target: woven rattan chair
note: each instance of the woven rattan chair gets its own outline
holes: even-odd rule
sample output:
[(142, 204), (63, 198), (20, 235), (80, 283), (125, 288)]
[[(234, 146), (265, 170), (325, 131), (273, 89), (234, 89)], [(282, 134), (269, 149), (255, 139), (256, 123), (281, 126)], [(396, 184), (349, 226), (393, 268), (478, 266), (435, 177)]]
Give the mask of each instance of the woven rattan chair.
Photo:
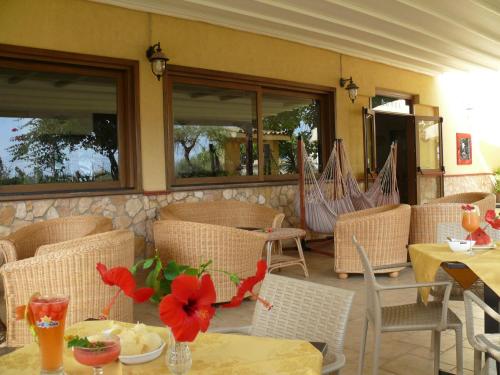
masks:
[(179, 203), (166, 206), (160, 210), (160, 219), (165, 220), (179, 220), (241, 228), (266, 228), (270, 227), (277, 228), (281, 227), (285, 215), (276, 210), (262, 205), (232, 200), (222, 200), (218, 201), (213, 201), (190, 203)]
[[(262, 258), (262, 250), (266, 239), (254, 232), (222, 226), (174, 220), (162, 220), (154, 223), (154, 233), (155, 245), (164, 264), (172, 259), (179, 264), (197, 266), (210, 260), (213, 262), (210, 268), (235, 273), (242, 278), (255, 274), (257, 261)], [(215, 272), (211, 274), (217, 293), (217, 302), (229, 301), (236, 294), (236, 287), (226, 274)]]
[[(3, 346), (15, 347), (24, 345), (33, 340), (24, 320), (16, 321), (15, 316), (15, 310), (17, 306), (26, 304), (32, 294), (36, 292), (43, 294), (60, 294), (69, 295), (70, 299), (66, 323), (68, 325), (90, 318), (97, 318), (116, 292), (116, 288), (105, 285), (96, 270), (96, 263), (101, 262), (109, 267), (122, 266), (129, 268), (134, 264), (134, 236), (132, 232), (125, 230), (117, 230), (44, 246), (38, 250), (35, 256), (5, 264), (0, 268), (0, 272), (5, 289), (7, 336)], [(121, 295), (111, 310), (109, 319), (131, 322), (133, 318), (133, 308), (131, 299)]]
[[(441, 331), (451, 329), (455, 330), (456, 340), (456, 351), (457, 375), (463, 375), (463, 358), (462, 325), (460, 320), (448, 307), (449, 296), (451, 289), (451, 282), (440, 282), (382, 286), (376, 281), (374, 270), (371, 265), (366, 251), (357, 241), (355, 237), (352, 238), (364, 268), (364, 275), (367, 301), (366, 308), (366, 315), (363, 328), (359, 361), (358, 375), (363, 374), (364, 358), (369, 323), (373, 326), (374, 336), (373, 371), (373, 375), (378, 375), (379, 356), (381, 341), (381, 334), (385, 332), (419, 331), (428, 330), (433, 331), (434, 353), (434, 374), (439, 375)], [(381, 292), (386, 291), (424, 287), (431, 287), (439, 285), (447, 286), (443, 302), (430, 302), (426, 305), (416, 299), (418, 303), (383, 307), (381, 301)]]
[(43, 245), (52, 244), (95, 234), (113, 230), (112, 219), (101, 216), (71, 216), (66, 217), (38, 222), (21, 228), (8, 236), (0, 239), (0, 264), (33, 257), (37, 249)]
[(259, 336), (306, 340), (313, 342), (323, 342), (327, 344), (327, 351), (324, 361), (323, 374), (333, 373), (338, 375), (345, 362), (343, 350), (346, 328), (353, 299), (354, 292), (334, 287), (271, 274), (267, 274), (260, 290), (259, 295), (273, 304), (272, 310), (267, 310), (262, 304), (256, 303), (252, 322), (250, 326), (216, 329), (215, 332), (234, 333), (240, 333)]
[(482, 216), (488, 209), (495, 209), (496, 201), (495, 194), (487, 193), (475, 192), (477, 193), (466, 193), (447, 196), (433, 200), (423, 205), (418, 205), (412, 206), (411, 213), (410, 244), (421, 243), (435, 243), (437, 240), (437, 228), (439, 223), (460, 223), (462, 213), (461, 206), (464, 204), (473, 204), (478, 206)]
[(485, 364), (486, 364), (487, 370), (486, 374), (497, 375), (496, 366), (496, 361), (500, 361), (500, 333), (494, 334), (475, 333), (474, 305), (477, 305), (481, 310), (499, 323), (500, 323), (500, 315), (473, 293), (469, 291), (465, 291), (464, 296), (466, 323), (467, 337), (470, 344), (474, 350), (474, 375), (478, 375), (482, 374), (481, 370), (482, 360), (482, 353), (487, 353)]
[[(407, 261), (407, 248), (410, 219), (410, 205), (389, 205), (341, 215), (337, 221), (334, 231), (334, 254), (335, 258), (334, 269), (340, 278), (346, 278), (349, 273), (363, 273), (363, 267), (356, 253), (356, 249), (352, 243), (352, 236), (356, 235), (364, 245), (367, 252), (374, 265), (402, 263)], [(380, 269), (378, 273), (390, 273), (390, 276), (396, 277), (402, 268)]]

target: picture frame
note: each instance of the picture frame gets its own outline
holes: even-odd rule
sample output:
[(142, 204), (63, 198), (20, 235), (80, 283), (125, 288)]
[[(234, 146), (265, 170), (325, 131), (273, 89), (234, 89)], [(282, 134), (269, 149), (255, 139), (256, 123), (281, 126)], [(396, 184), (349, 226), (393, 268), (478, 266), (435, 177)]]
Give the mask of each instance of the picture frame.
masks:
[(456, 133), (456, 143), (457, 165), (468, 165), (472, 164), (472, 149), (471, 134), (465, 133)]

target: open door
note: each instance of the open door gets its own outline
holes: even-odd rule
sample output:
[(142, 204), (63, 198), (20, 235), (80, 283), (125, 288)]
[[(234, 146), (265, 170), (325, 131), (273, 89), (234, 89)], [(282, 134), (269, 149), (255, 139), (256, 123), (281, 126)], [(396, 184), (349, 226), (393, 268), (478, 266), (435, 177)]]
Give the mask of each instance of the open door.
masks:
[(367, 191), (375, 179), (377, 172), (376, 147), (376, 133), (375, 112), (363, 106), (362, 111), (363, 128), (364, 142), (364, 190)]
[(417, 200), (419, 205), (432, 199), (440, 197), (444, 195), (444, 175), (445, 169), (443, 163), (442, 134), (442, 126), (443, 118), (435, 116), (415, 116), (417, 176)]

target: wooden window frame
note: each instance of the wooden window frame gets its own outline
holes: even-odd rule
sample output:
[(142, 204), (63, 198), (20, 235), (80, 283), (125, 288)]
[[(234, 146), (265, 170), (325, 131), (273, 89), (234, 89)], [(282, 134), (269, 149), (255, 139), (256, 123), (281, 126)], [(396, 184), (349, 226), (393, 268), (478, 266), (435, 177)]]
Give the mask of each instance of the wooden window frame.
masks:
[[(295, 183), (298, 178), (298, 174), (281, 175), (264, 175), (263, 137), (262, 98), (264, 94), (274, 94), (315, 99), (320, 100), (320, 125), (318, 131), (320, 162), (325, 164), (332, 149), (336, 131), (336, 92), (334, 87), (292, 82), (283, 80), (233, 73), (173, 65), (168, 65), (166, 75), (163, 83), (164, 101), (165, 145), (167, 185), (170, 190), (189, 190), (196, 187), (209, 188), (220, 188), (226, 186), (259, 186)], [(256, 92), (256, 109), (259, 158), (257, 176), (233, 176), (186, 178), (175, 178), (173, 129), (172, 90), (174, 82), (188, 83), (221, 87), (231, 89), (242, 89)]]
[(119, 158), (119, 180), (107, 182), (33, 184), (25, 185), (8, 185), (0, 186), (0, 201), (11, 200), (51, 198), (111, 194), (130, 194), (142, 192), (141, 175), (140, 143), (139, 98), (139, 61), (73, 53), (0, 44), (0, 67), (15, 68), (43, 72), (69, 73), (114, 78), (117, 83), (117, 119)]

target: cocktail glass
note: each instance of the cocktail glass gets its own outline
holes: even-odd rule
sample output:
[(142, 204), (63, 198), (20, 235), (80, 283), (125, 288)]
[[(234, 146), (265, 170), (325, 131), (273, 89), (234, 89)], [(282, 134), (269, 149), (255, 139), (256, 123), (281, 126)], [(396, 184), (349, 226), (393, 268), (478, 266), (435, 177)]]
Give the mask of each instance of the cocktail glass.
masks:
[(74, 358), (80, 363), (87, 366), (93, 366), (93, 375), (103, 375), (104, 371), (103, 366), (116, 360), (119, 356), (121, 348), (119, 337), (115, 335), (107, 335), (98, 341), (103, 344), (95, 347), (81, 347), (75, 346), (73, 349)]
[[(461, 225), (469, 234), (469, 240), (472, 241), (472, 233), (477, 230), (480, 226), (480, 222), (479, 209), (477, 206), (472, 206), (468, 205), (464, 210), (463, 208), (462, 217), (462, 221)], [(472, 246), (472, 242), (469, 242), (470, 245), (468, 253), (469, 255), (473, 255)]]
[(32, 316), (34, 327), (38, 340), (41, 358), (41, 374), (48, 375), (64, 374), (63, 367), (63, 356), (64, 334), (66, 314), (70, 297), (64, 296), (39, 296), (31, 299), (29, 303), (29, 309)]

